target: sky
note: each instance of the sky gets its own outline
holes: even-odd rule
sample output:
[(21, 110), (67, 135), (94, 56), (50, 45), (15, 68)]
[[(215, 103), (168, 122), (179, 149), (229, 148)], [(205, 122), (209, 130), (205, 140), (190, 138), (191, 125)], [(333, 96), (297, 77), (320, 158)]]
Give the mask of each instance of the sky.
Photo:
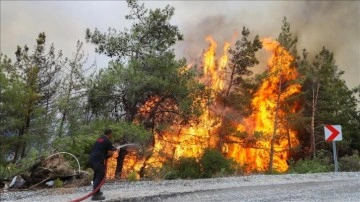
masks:
[[(178, 26), (180, 31), (184, 36), (184, 41), (178, 42), (174, 48), (177, 57), (185, 57), (190, 62), (198, 61), (204, 49), (208, 48), (208, 43), (205, 39), (209, 34), (218, 42), (219, 54), (225, 41), (235, 42), (240, 37), (234, 38), (235, 33), (240, 33), (244, 26), (250, 30), (252, 38), (258, 34), (260, 38), (269, 37), (276, 39), (281, 31), (282, 21), (285, 16), (291, 26), (292, 33), (298, 37), (297, 47), (300, 53), (305, 47), (309, 53), (309, 57), (314, 57), (324, 46), (335, 54), (335, 59), (339, 69), (345, 71), (343, 78), (351, 89), (360, 84), (360, 1), (239, 1), (141, 1), (148, 9), (163, 8), (168, 4), (175, 8), (175, 13), (170, 23)], [(96, 61), (98, 68), (106, 67), (109, 60), (106, 56), (94, 53), (95, 46), (85, 42), (85, 32), (86, 28), (93, 30), (97, 28), (105, 33), (110, 26), (120, 31), (132, 24), (124, 18), (129, 11), (125, 1), (17, 1), (0, 0), (1, 14), (0, 51), (13, 58), (17, 45), (22, 46), (26, 44), (31, 48), (35, 46), (36, 38), (40, 32), (45, 32), (47, 37), (47, 44), (53, 43), (57, 50), (62, 50), (64, 56), (71, 58), (76, 49), (76, 42), (79, 40), (84, 42), (84, 50), (89, 56), (89, 65)], [(266, 68), (266, 58), (260, 54), (260, 70)]]

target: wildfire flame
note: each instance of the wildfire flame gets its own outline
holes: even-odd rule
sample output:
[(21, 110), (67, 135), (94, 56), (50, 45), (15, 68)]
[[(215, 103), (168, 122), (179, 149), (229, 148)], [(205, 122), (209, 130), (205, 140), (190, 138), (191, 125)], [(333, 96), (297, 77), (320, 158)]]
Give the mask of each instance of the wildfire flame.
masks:
[(113, 179), (115, 177), (115, 173), (117, 164), (118, 151), (114, 152), (113, 156), (108, 158), (107, 160), (106, 167), (107, 165), (106, 174), (106, 179)]
[[(288, 97), (300, 92), (300, 85), (292, 82), (298, 75), (296, 69), (292, 64), (294, 59), (288, 51), (282, 47), (276, 42), (268, 38), (262, 40), (263, 46), (272, 53), (268, 63), (268, 76), (264, 80), (252, 101), (252, 105), (253, 113), (248, 117), (243, 119), (241, 123), (231, 123), (239, 133), (245, 133), (246, 137), (240, 137), (235, 135), (227, 134), (227, 139), (222, 146), (222, 152), (228, 157), (235, 159), (247, 172), (258, 171), (266, 171), (269, 167), (271, 140), (274, 136), (274, 142), (273, 169), (279, 172), (285, 172), (288, 168), (287, 161), (289, 158), (289, 150), (293, 147), (299, 144), (295, 131), (288, 127), (287, 121), (287, 115), (296, 112), (294, 106), (288, 106), (287, 111), (282, 107), (276, 107), (280, 103), (285, 103)], [(147, 165), (153, 167), (160, 167), (167, 159), (177, 159), (181, 157), (200, 157), (205, 148), (214, 148), (219, 142), (218, 134), (221, 124), (221, 116), (224, 107), (219, 103), (214, 103), (210, 108), (204, 100), (203, 107), (205, 112), (199, 117), (199, 124), (195, 125), (184, 126), (174, 125), (169, 129), (160, 133), (155, 134), (155, 144), (153, 150), (152, 156), (145, 161)], [(228, 67), (228, 51), (231, 44), (227, 41), (223, 47), (224, 54), (217, 59), (216, 54), (217, 43), (210, 35), (206, 39), (210, 44), (208, 49), (203, 55), (203, 76), (198, 79), (214, 92), (214, 96), (224, 88), (226, 84), (226, 71)], [(140, 160), (135, 156), (128, 155), (125, 160), (124, 165), (124, 172), (128, 173), (133, 170), (138, 171), (145, 160)], [(151, 98), (140, 111), (144, 113), (149, 107), (155, 103), (157, 98)], [(108, 167), (115, 166), (110, 161), (116, 161), (116, 157), (108, 159)], [(107, 174), (107, 179), (113, 178), (114, 174), (109, 172), (110, 167)], [(278, 88), (286, 83), (286, 88)], [(278, 121), (274, 121), (276, 113)]]
[[(249, 117), (245, 119), (243, 124), (239, 124), (236, 128), (240, 131), (245, 131), (249, 134), (253, 134), (250, 138), (256, 139), (256, 144), (251, 145), (251, 147), (245, 148), (240, 145), (233, 144), (229, 150), (229, 156), (237, 160), (241, 165), (245, 166), (247, 171), (266, 171), (269, 165), (271, 141), (273, 134), (275, 133), (274, 158), (274, 169), (280, 172), (285, 172), (288, 168), (287, 160), (289, 159), (289, 151), (291, 146), (295, 146), (299, 144), (295, 131), (288, 127), (287, 118), (287, 114), (295, 113), (296, 106), (292, 106), (287, 113), (283, 108), (277, 108), (277, 102), (281, 103), (291, 96), (300, 92), (301, 85), (291, 82), (297, 78), (298, 74), (295, 67), (292, 65), (294, 58), (286, 49), (280, 46), (278, 42), (272, 40), (267, 38), (262, 40), (264, 48), (273, 53), (268, 62), (268, 76), (263, 82), (252, 101), (253, 112)], [(279, 86), (288, 83), (287, 88), (279, 90)], [(275, 116), (277, 113), (279, 122), (275, 122)], [(254, 137), (257, 134), (262, 137)], [(274, 132), (274, 127), (276, 127), (276, 131)]]

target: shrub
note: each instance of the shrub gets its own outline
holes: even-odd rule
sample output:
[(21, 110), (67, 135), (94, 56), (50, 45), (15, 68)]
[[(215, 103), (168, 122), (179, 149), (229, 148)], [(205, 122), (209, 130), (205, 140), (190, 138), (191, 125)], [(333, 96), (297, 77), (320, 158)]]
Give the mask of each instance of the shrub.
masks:
[(168, 163), (165, 163), (164, 165), (160, 167), (157, 167), (150, 165), (149, 164), (145, 170), (144, 177), (149, 179), (152, 180), (160, 180), (167, 179), (169, 180), (178, 178), (178, 176), (177, 174)]
[(360, 158), (357, 151), (355, 151), (354, 150), (353, 155), (349, 156), (345, 156), (340, 158), (339, 161), (339, 167), (341, 171), (360, 171)]
[(63, 181), (61, 181), (58, 177), (55, 181), (54, 179), (54, 186), (55, 188), (59, 188), (63, 187)]
[(179, 177), (183, 179), (189, 178), (193, 179), (198, 178), (201, 176), (201, 170), (200, 165), (196, 158), (191, 157), (187, 158), (183, 157), (176, 162), (175, 161), (174, 169)]
[(313, 159), (305, 160), (302, 159), (296, 162), (292, 161), (290, 164), (289, 172), (292, 173), (314, 173), (329, 172), (333, 171), (334, 167), (332, 163), (331, 164), (331, 160), (323, 151), (319, 151), (317, 154)]
[(0, 179), (6, 179), (12, 176), (10, 175), (12, 174), (10, 168), (11, 168), (13, 164), (8, 163), (10, 164), (6, 165), (0, 165)]
[(133, 171), (130, 173), (129, 174), (127, 177), (128, 181), (133, 182), (137, 181), (137, 173), (134, 171)]
[(225, 175), (230, 173), (234, 171), (233, 167), (234, 163), (235, 162), (224, 157), (223, 154), (218, 151), (214, 149), (205, 149), (204, 153), (200, 160), (200, 165), (201, 163), (203, 177), (207, 177), (205, 178), (211, 177), (217, 175)]

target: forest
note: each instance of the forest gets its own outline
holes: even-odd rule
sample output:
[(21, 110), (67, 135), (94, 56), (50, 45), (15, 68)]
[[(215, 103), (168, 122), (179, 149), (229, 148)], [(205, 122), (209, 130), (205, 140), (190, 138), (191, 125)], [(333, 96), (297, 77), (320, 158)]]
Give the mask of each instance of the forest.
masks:
[[(30, 46), (20, 44), (16, 49), (14, 61), (1, 52), (0, 57), (0, 178), (8, 178), (29, 167), (38, 159), (60, 151), (71, 153), (78, 158), (83, 169), (89, 168), (88, 159), (92, 145), (105, 128), (110, 128), (114, 131), (112, 140), (115, 145), (134, 144), (138, 146), (121, 148), (108, 162), (108, 178), (124, 178), (134, 175), (138, 178), (192, 178), (217, 176), (221, 174), (308, 172), (333, 172), (332, 143), (324, 140), (324, 125), (342, 125), (342, 140), (336, 142), (340, 171), (360, 171), (360, 85), (350, 90), (341, 76), (345, 73), (337, 66), (334, 53), (323, 44), (319, 53), (312, 53), (297, 49), (298, 38), (291, 30), (291, 23), (284, 16), (281, 29), (276, 40), (250, 33), (251, 27), (242, 27), (235, 42), (224, 44), (224, 53), (216, 53), (216, 43), (211, 36), (206, 38), (210, 47), (205, 47), (200, 63), (196, 64), (183, 58), (178, 60), (174, 51), (174, 45), (185, 38), (176, 25), (169, 23), (176, 10), (169, 5), (164, 8), (148, 9), (137, 1), (126, 0), (130, 11), (125, 17), (132, 24), (129, 29), (120, 30), (110, 29), (104, 32), (95, 28), (84, 29), (84, 41), (96, 46), (95, 52), (112, 58), (107, 67), (97, 71), (88, 65), (82, 42), (78, 41), (73, 57), (67, 58), (48, 41), (45, 33), (41, 32)], [(264, 49), (271, 54), (264, 72), (255, 74), (253, 68), (259, 64), (258, 52)]]

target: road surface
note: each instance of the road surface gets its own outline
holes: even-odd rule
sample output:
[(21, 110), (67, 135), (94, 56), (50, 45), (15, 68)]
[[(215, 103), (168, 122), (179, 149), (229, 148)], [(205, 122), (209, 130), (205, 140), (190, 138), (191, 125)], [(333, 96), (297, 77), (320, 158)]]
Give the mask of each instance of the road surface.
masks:
[[(106, 183), (102, 190), (106, 197), (105, 201), (114, 202), (136, 202), (179, 202), (228, 201), (232, 202), (239, 201), (259, 202), (266, 201), (297, 201), (356, 202), (360, 201), (360, 172), (341, 172), (337, 173), (299, 174), (265, 175), (255, 175), (193, 180), (162, 180), (156, 181), (118, 182)], [(67, 202), (82, 197), (91, 191), (91, 186), (86, 187), (38, 190), (39, 191), (13, 192), (9, 191), (0, 195), (0, 201), (46, 202), (50, 201)], [(87, 202), (92, 200), (86, 199)]]

